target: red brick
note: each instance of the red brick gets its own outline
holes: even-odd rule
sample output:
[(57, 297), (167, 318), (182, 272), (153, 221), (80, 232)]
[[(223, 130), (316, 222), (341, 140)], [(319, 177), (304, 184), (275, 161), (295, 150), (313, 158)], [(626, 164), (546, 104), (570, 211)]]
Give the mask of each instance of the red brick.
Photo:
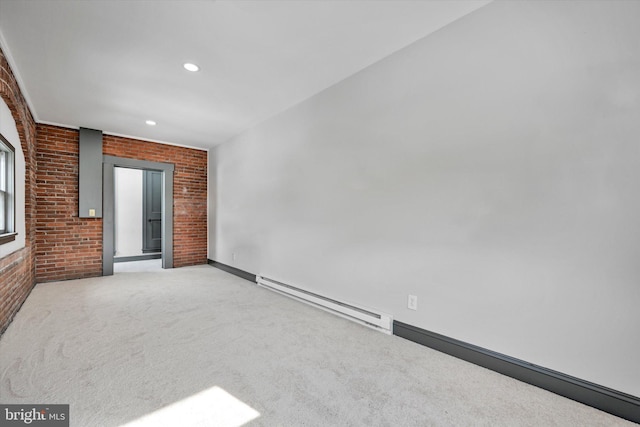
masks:
[(25, 222), (26, 228), (25, 247), (5, 257), (0, 260), (0, 334), (4, 331), (30, 292), (35, 283), (35, 250), (36, 242), (35, 235), (36, 201), (35, 197), (36, 179), (36, 124), (3, 52), (0, 48), (0, 96), (9, 108), (16, 123), (21, 147), (25, 157)]
[[(86, 220), (77, 217), (78, 195), (78, 131), (49, 125), (37, 125), (38, 153), (37, 231), (36, 276), (38, 281), (62, 280), (80, 277), (100, 276), (102, 272), (102, 219)], [(206, 263), (207, 155), (204, 151), (113, 136), (105, 135), (103, 141), (103, 153), (107, 155), (158, 162), (173, 163), (176, 171), (174, 178), (174, 267)], [(51, 269), (52, 264), (61, 268)], [(190, 238), (179, 238), (183, 234)]]

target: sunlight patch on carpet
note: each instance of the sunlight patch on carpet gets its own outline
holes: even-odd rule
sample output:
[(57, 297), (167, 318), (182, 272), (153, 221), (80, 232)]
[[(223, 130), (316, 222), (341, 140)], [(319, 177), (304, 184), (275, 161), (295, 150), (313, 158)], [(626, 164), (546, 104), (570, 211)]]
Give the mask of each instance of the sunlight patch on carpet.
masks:
[(259, 417), (260, 413), (221, 388), (215, 386), (211, 388), (174, 403), (126, 424), (120, 427), (140, 427), (170, 425), (208, 426), (213, 425), (221, 427), (239, 427)]

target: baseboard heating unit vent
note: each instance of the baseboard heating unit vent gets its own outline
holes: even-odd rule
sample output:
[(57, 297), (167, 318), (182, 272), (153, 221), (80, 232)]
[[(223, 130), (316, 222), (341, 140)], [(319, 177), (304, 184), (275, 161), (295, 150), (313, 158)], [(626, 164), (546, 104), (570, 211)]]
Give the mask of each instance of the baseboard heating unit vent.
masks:
[(389, 315), (372, 311), (371, 309), (360, 307), (335, 300), (271, 279), (258, 275), (256, 281), (258, 285), (295, 299), (356, 322), (388, 334), (392, 333), (393, 318)]

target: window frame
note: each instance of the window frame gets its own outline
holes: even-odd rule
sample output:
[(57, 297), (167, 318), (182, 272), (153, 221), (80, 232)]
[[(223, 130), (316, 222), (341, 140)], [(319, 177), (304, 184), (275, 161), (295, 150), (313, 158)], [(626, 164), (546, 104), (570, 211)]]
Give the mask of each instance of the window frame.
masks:
[(4, 224), (0, 223), (0, 245), (14, 241), (17, 234), (15, 231), (15, 176), (16, 172), (15, 167), (15, 147), (0, 133), (0, 151), (7, 153), (3, 157), (4, 166), (0, 164), (0, 172), (5, 176), (0, 176), (0, 183), (4, 182), (4, 189), (0, 186), (0, 198), (3, 199), (0, 206), (4, 205), (4, 212), (2, 213), (4, 218)]

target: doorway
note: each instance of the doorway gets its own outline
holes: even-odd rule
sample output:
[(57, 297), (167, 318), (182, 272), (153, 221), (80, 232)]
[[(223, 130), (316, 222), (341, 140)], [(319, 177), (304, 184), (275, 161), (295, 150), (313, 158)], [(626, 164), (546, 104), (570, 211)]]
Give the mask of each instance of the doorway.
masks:
[(114, 167), (114, 273), (142, 271), (150, 268), (161, 269), (162, 213), (162, 172), (150, 170)]
[(173, 177), (174, 165), (169, 163), (162, 163), (122, 158), (111, 156), (103, 156), (103, 276), (112, 275), (116, 246), (117, 241), (116, 232), (116, 197), (116, 170), (135, 171), (142, 174), (144, 183), (140, 188), (140, 195), (144, 201), (139, 200), (139, 206), (142, 211), (138, 223), (141, 234), (137, 244), (143, 254), (134, 256), (149, 256), (159, 253), (162, 261), (162, 268), (173, 268)]
[(161, 253), (162, 233), (162, 172), (150, 170), (142, 170), (142, 177), (142, 248), (141, 250), (143, 254)]

